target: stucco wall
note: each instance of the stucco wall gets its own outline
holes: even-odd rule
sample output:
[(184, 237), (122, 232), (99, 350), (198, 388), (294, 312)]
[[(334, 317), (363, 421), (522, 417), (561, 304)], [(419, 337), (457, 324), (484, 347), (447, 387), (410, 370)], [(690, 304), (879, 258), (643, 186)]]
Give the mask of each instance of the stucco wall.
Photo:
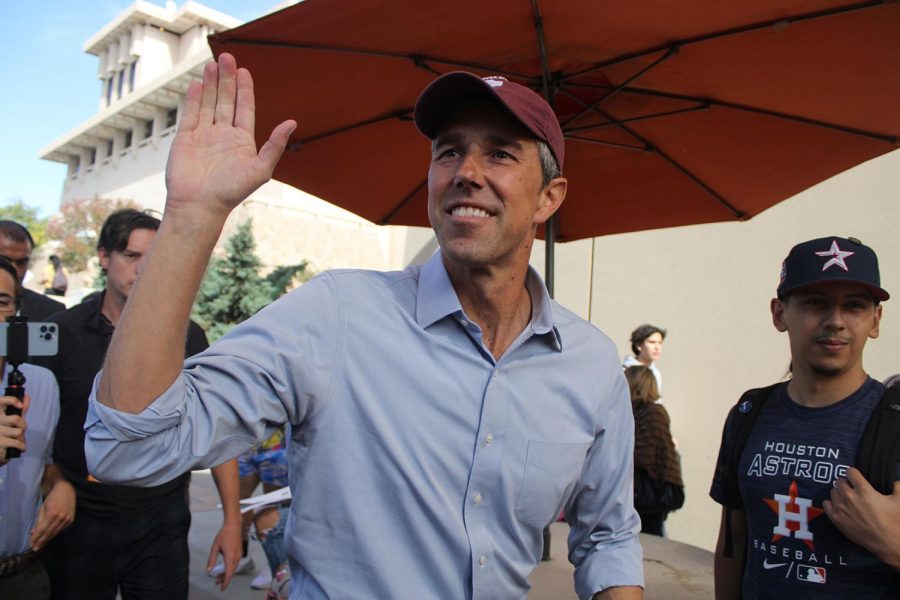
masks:
[(790, 358), (787, 337), (773, 329), (768, 305), (778, 281), (781, 261), (794, 243), (828, 235), (855, 236), (874, 248), (879, 255), (883, 286), (896, 297), (885, 304), (880, 338), (869, 342), (863, 360), (868, 372), (879, 380), (900, 370), (900, 312), (893, 309), (900, 296), (900, 238), (895, 227), (900, 220), (900, 150), (843, 173), (772, 208), (748, 222), (715, 224), (612, 236), (557, 246), (557, 299), (586, 317), (609, 334), (623, 355), (629, 351), (628, 337), (634, 326), (647, 321), (669, 329), (659, 366), (664, 376), (664, 398), (682, 454), (687, 493), (686, 507), (670, 516), (667, 527), (672, 538), (713, 550), (721, 511), (707, 496), (726, 412), (745, 389), (774, 382), (785, 374)]

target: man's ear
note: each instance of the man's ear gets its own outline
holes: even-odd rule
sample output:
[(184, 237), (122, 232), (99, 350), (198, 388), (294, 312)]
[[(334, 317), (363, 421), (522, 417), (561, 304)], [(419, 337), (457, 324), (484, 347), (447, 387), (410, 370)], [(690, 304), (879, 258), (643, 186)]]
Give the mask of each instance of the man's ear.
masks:
[(98, 248), (97, 253), (98, 258), (100, 266), (103, 270), (107, 270), (109, 265), (110, 259), (108, 252), (103, 248)]
[(787, 325), (784, 318), (784, 314), (786, 301), (779, 300), (778, 298), (773, 298), (770, 303), (770, 308), (772, 315), (773, 323), (775, 327), (779, 332), (783, 332), (787, 331)]
[(878, 338), (880, 334), (880, 322), (882, 315), (882, 304), (879, 303), (875, 308), (875, 310), (873, 326), (868, 335), (869, 338), (874, 339)]
[(567, 179), (563, 177), (557, 177), (550, 181), (540, 194), (540, 202), (534, 218), (534, 224), (542, 224), (548, 220), (561, 206), (565, 198), (567, 190)]

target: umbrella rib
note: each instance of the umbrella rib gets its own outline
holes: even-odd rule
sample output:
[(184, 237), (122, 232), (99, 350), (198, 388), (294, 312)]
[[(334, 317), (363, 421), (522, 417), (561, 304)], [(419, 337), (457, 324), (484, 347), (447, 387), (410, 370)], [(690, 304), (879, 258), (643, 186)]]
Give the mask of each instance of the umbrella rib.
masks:
[(461, 68), (499, 74), (511, 77), (527, 80), (533, 79), (529, 74), (505, 69), (500, 69), (495, 66), (472, 63), (422, 55), (361, 49), (356, 48), (320, 45), (295, 42), (277, 41), (261, 39), (237, 39), (218, 34), (210, 38), (210, 43), (244, 45), (266, 47), (291, 48), (305, 50), (309, 50), (386, 58), (392, 58), (410, 61), (416, 66), (437, 75), (442, 74), (428, 65), (428, 63), (457, 68)]
[(308, 143), (364, 127), (393, 119), (408, 121), (412, 121), (411, 115), (413, 109), (402, 109), (388, 114), (357, 122), (349, 125), (320, 133), (311, 136), (303, 139), (290, 142), (285, 149), (289, 150), (297, 150)]
[(608, 146), (616, 148), (638, 151), (639, 152), (653, 152), (653, 148), (639, 146), (635, 146), (627, 144), (591, 138), (575, 135), (566, 134), (565, 136), (566, 140), (570, 140), (600, 145)]
[(637, 122), (687, 113), (705, 111), (711, 107), (707, 102), (696, 106), (687, 108), (655, 113), (622, 119), (612, 122), (576, 127), (571, 127), (564, 130), (567, 134), (573, 132), (577, 132), (601, 129), (617, 125), (621, 123)]
[(423, 189), (424, 189), (427, 183), (427, 178), (426, 178), (413, 188), (414, 189), (396, 205), (379, 221), (378, 225), (389, 225), (394, 216), (405, 206)]
[[(794, 121), (801, 123), (886, 142), (894, 145), (898, 145), (898, 137), (894, 135), (864, 130), (834, 123), (767, 109), (720, 100), (693, 96), (642, 88), (626, 88), (628, 93), (704, 103), (709, 106), (713, 106), (737, 110)], [(606, 87), (600, 85), (591, 87)], [(569, 83), (568, 85), (582, 85)]]
[(769, 20), (700, 35), (659, 45), (642, 50), (620, 55), (602, 62), (596, 63), (590, 67), (568, 74), (565, 78), (572, 79), (608, 67), (666, 50), (677, 49), (686, 46), (721, 38), (750, 32), (771, 27), (782, 29), (792, 24), (804, 21), (824, 18), (871, 8), (876, 8), (890, 3), (884, 0), (866, 0), (868, 1), (808, 13), (791, 17)]
[[(649, 151), (656, 154), (671, 166), (677, 170), (705, 191), (724, 207), (731, 212), (737, 220), (743, 220), (749, 218), (747, 214), (739, 210), (694, 173), (676, 161), (657, 146), (653, 145), (647, 140), (621, 123), (616, 123), (620, 128), (643, 143)], [(616, 121), (614, 117), (602, 109), (598, 107), (595, 109), (611, 121)]]
[(624, 81), (614, 87), (604, 96), (584, 108), (578, 113), (567, 119), (560, 125), (564, 127), (590, 111), (593, 107), (601, 105), (626, 87), (631, 83), (641, 77), (646, 73), (678, 53), (678, 48), (670, 48), (666, 53)]

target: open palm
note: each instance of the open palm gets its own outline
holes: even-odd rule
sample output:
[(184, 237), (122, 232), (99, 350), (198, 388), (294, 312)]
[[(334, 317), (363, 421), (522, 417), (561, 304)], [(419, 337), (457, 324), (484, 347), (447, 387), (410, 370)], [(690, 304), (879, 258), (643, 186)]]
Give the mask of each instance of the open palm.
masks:
[(225, 215), (269, 179), (284, 149), (290, 134), (297, 125), (294, 121), (285, 121), (274, 129), (269, 139), (258, 152), (254, 140), (255, 104), (252, 79), (246, 69), (238, 69), (233, 55), (222, 53), (217, 61), (206, 64), (202, 84), (194, 82), (188, 90), (183, 117), (171, 149), (166, 171), (166, 181), (168, 193), (167, 210), (186, 210), (219, 213)]

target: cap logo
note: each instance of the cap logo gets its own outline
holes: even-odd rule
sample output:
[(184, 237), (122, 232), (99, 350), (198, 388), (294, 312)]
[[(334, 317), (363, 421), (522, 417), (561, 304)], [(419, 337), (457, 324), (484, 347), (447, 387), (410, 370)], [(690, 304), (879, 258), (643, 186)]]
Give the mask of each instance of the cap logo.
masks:
[(842, 269), (849, 272), (849, 269), (844, 259), (856, 253), (848, 251), (842, 251), (838, 246), (836, 240), (833, 240), (830, 249), (826, 251), (815, 252), (816, 255), (824, 257), (832, 257), (821, 267), (823, 272), (832, 266), (837, 266)]
[(498, 76), (490, 76), (483, 78), (483, 81), (492, 87), (500, 87), (504, 85), (504, 83), (508, 81), (506, 78)]

